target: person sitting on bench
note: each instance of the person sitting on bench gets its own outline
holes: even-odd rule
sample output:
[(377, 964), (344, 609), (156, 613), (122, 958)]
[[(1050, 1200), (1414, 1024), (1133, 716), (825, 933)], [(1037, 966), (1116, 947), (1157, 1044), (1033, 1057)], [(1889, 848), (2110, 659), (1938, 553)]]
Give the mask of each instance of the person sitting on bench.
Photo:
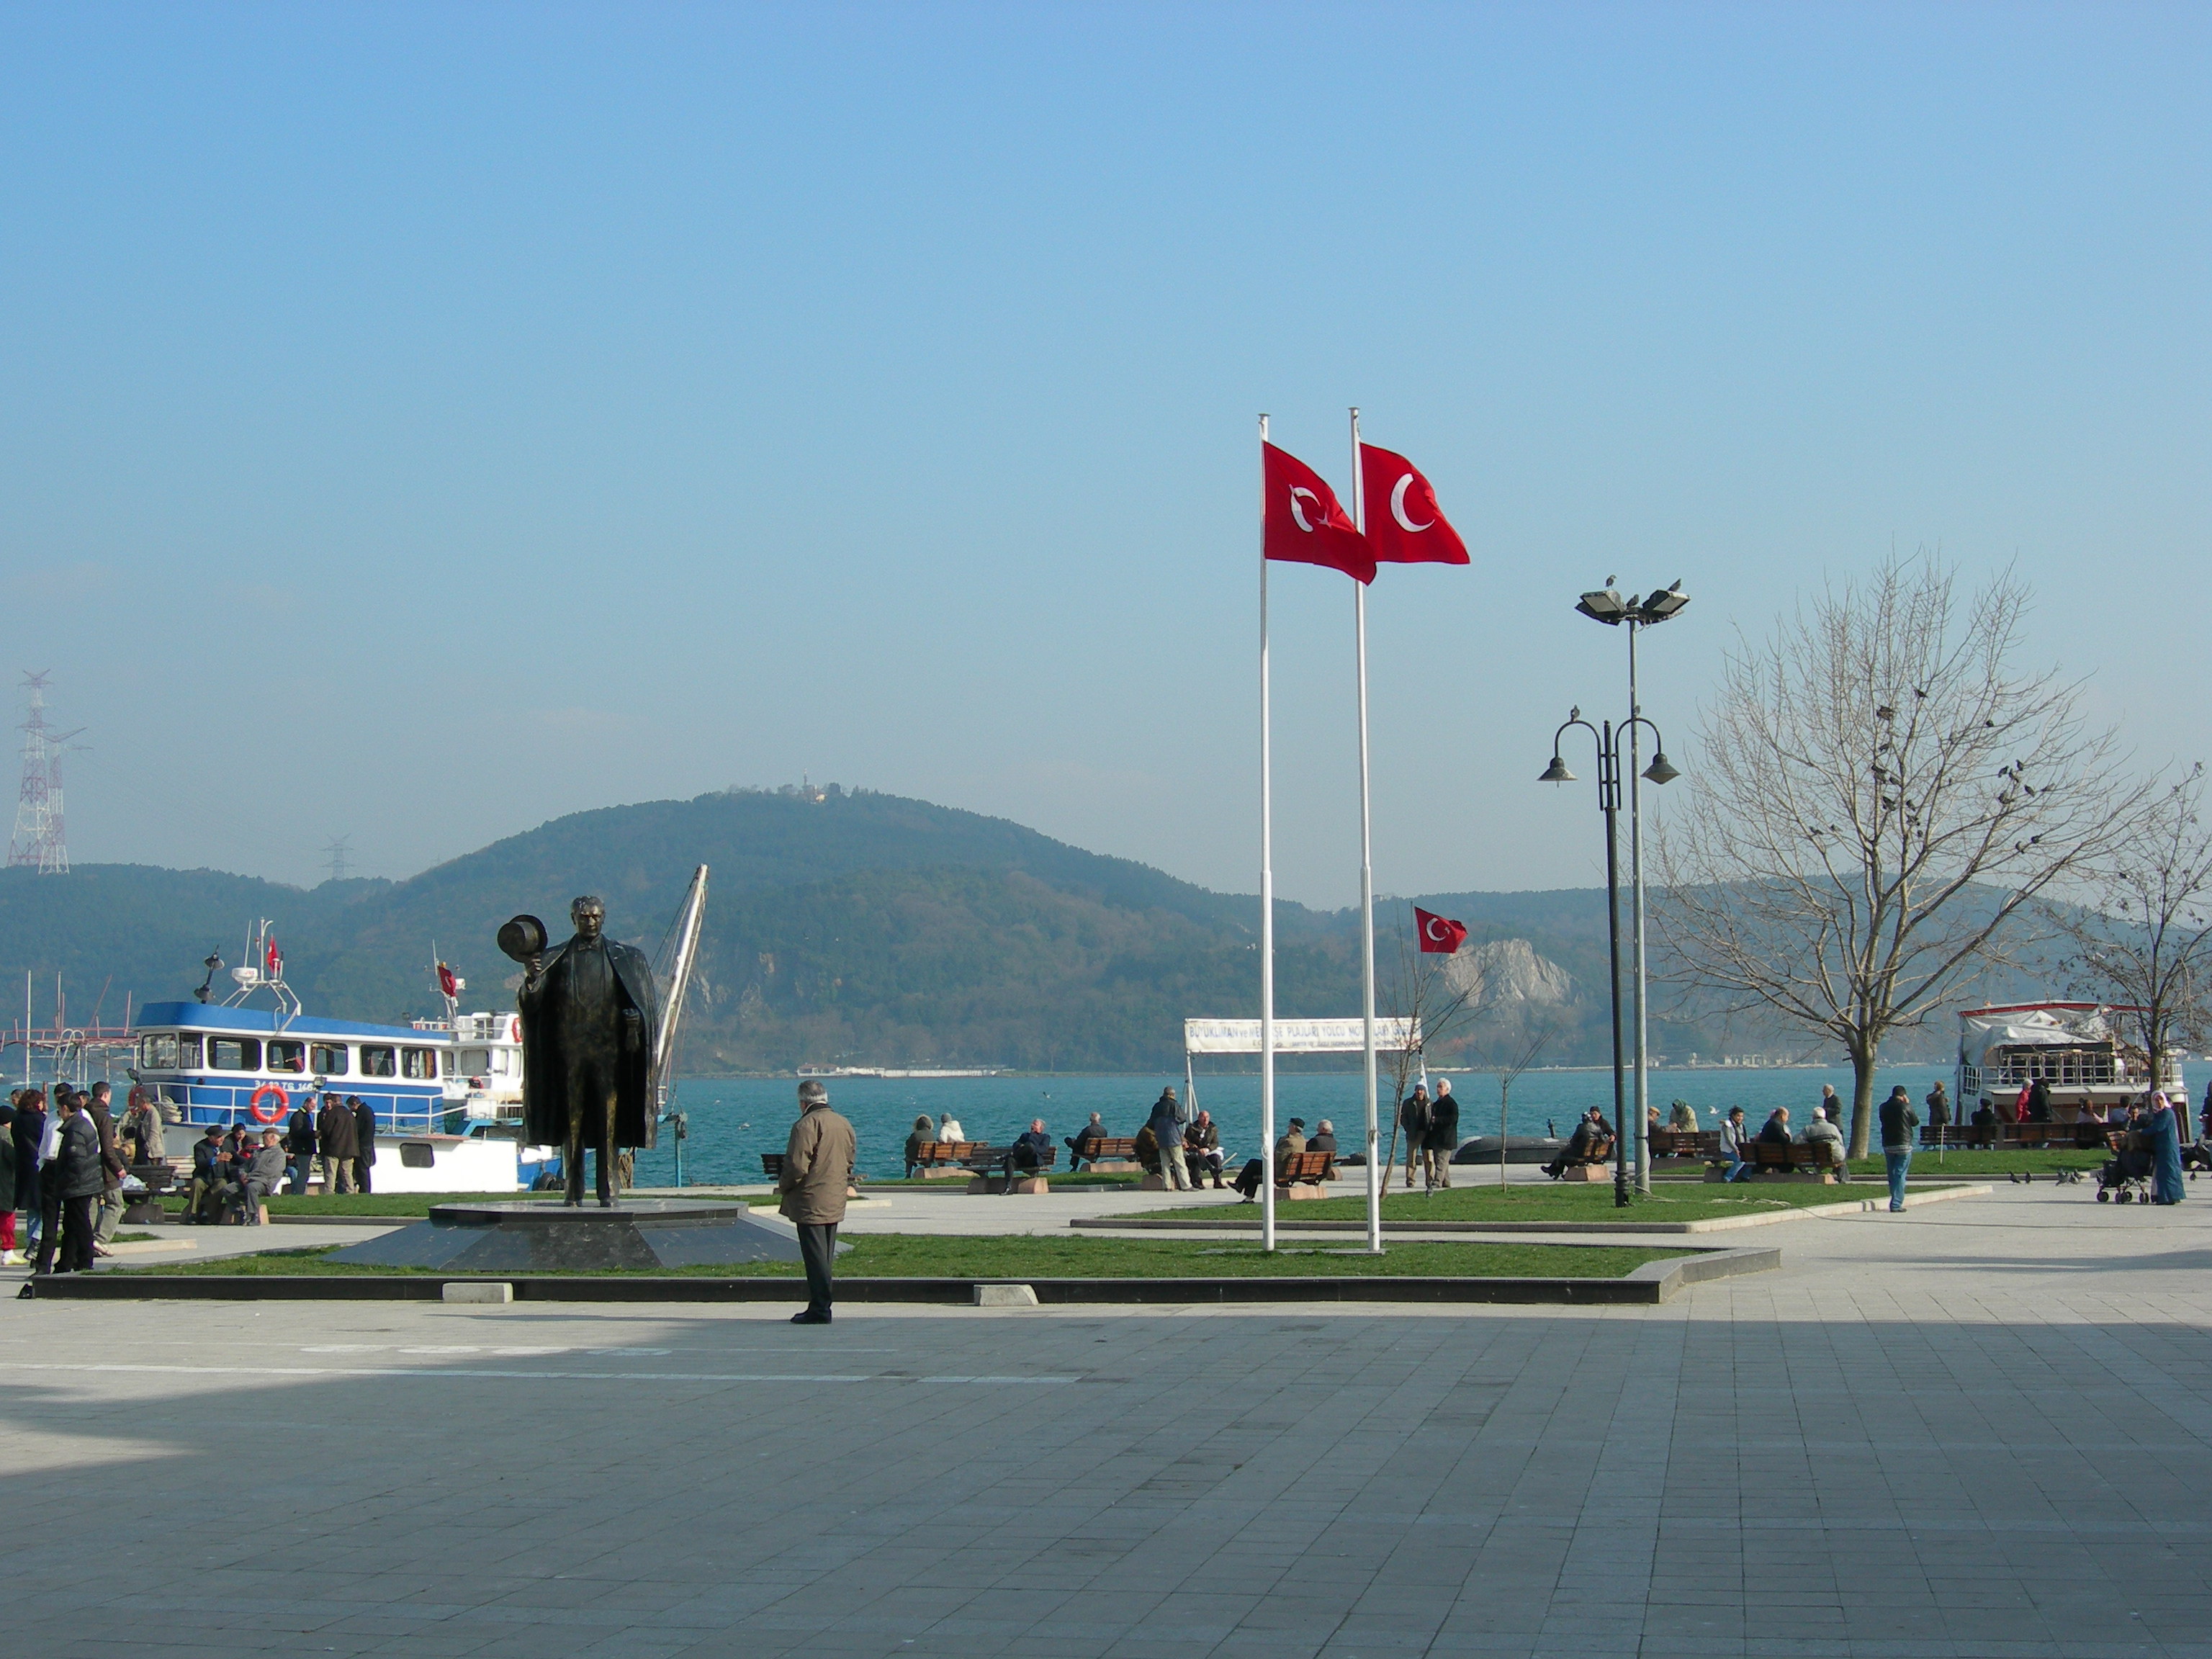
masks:
[(235, 1167), (234, 1177), (222, 1188), (226, 1206), (235, 1211), (245, 1225), (260, 1225), (262, 1203), (283, 1183), (286, 1163), (279, 1132), (271, 1127), (262, 1132), (260, 1146)]
[(1969, 1146), (1975, 1148), (1987, 1149), (1995, 1146), (1998, 1119), (1996, 1110), (1984, 1100), (1972, 1115)]
[(1790, 1115), (1787, 1108), (1776, 1108), (1757, 1137), (1759, 1142), (1789, 1146), (1796, 1144), (1789, 1126)]
[(185, 1223), (203, 1223), (220, 1217), (216, 1204), (223, 1181), (222, 1164), (224, 1154), (222, 1126), (210, 1123), (191, 1149), (192, 1174), (186, 1194), (186, 1206), (181, 1218)]
[(905, 1175), (907, 1179), (914, 1179), (921, 1167), (919, 1152), (923, 1146), (935, 1141), (937, 1138), (933, 1120), (927, 1114), (916, 1116), (904, 1148)]
[(1329, 1154), (1332, 1160), (1326, 1178), (1333, 1180), (1336, 1177), (1335, 1155), (1339, 1150), (1331, 1120), (1318, 1120), (1315, 1133), (1307, 1140), (1305, 1149), (1308, 1152), (1324, 1152)]
[(1753, 1171), (1753, 1165), (1744, 1156), (1742, 1149), (1747, 1139), (1744, 1109), (1739, 1106), (1729, 1109), (1719, 1128), (1721, 1152), (1726, 1161), (1723, 1174), (1723, 1181), (1732, 1182), (1748, 1179)]
[(1071, 1151), (1071, 1170), (1079, 1170), (1086, 1164), (1095, 1161), (1095, 1148), (1099, 1142), (1109, 1138), (1103, 1129), (1101, 1114), (1091, 1113), (1088, 1123), (1073, 1137), (1066, 1141)]
[[(1303, 1120), (1294, 1117), (1290, 1120), (1285, 1133), (1277, 1141), (1273, 1153), (1276, 1176), (1279, 1183), (1294, 1158), (1309, 1150)], [(1261, 1159), (1255, 1158), (1247, 1161), (1234, 1185), (1245, 1202), (1255, 1201), (1266, 1167)]]
[(1012, 1194), (1016, 1179), (1034, 1176), (1048, 1165), (1055, 1151), (1042, 1119), (1033, 1119), (1027, 1131), (1018, 1138), (1007, 1150), (1004, 1161), (1005, 1192)]
[(1826, 1109), (1816, 1109), (1814, 1119), (1805, 1130), (1805, 1143), (1808, 1150), (1819, 1145), (1826, 1145), (1832, 1149), (1831, 1157), (1840, 1182), (1849, 1182), (1850, 1177), (1846, 1161), (1847, 1149), (1844, 1136), (1838, 1125), (1829, 1118)]
[(1565, 1147), (1553, 1162), (1543, 1166), (1545, 1173), (1554, 1180), (1561, 1179), (1566, 1167), (1601, 1162), (1613, 1141), (1612, 1128), (1599, 1109), (1593, 1107), (1578, 1121)]
[(1184, 1152), (1190, 1182), (1194, 1189), (1200, 1188), (1210, 1177), (1215, 1188), (1222, 1188), (1223, 1157), (1218, 1128), (1207, 1111), (1201, 1109), (1184, 1130)]

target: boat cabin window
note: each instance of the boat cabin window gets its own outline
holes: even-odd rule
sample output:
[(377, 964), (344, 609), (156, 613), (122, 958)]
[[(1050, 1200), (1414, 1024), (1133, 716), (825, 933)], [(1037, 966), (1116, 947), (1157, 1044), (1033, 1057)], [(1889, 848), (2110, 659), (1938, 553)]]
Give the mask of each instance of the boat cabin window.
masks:
[(434, 1080), (437, 1076), (437, 1050), (410, 1047), (402, 1050), (402, 1075), (410, 1079)]
[(139, 1048), (139, 1064), (142, 1069), (173, 1070), (178, 1064), (179, 1039), (174, 1033), (150, 1034), (141, 1038)]
[(177, 1063), (179, 1068), (197, 1068), (202, 1065), (202, 1039), (198, 1034), (180, 1035), (177, 1038)]
[(489, 1071), (490, 1053), (487, 1048), (471, 1048), (457, 1051), (454, 1056), (459, 1073), (469, 1075), (483, 1075)]
[(389, 1078), (396, 1075), (396, 1049), (389, 1046), (374, 1046), (363, 1044), (360, 1050), (362, 1075), (371, 1077)]
[(259, 1039), (218, 1036), (210, 1039), (210, 1064), (212, 1069), (231, 1071), (258, 1071), (261, 1054), (261, 1044)]
[(306, 1044), (301, 1041), (285, 1040), (270, 1040), (266, 1045), (267, 1063), (266, 1069), (272, 1073), (302, 1073), (306, 1068)]
[(347, 1047), (342, 1043), (315, 1043), (311, 1048), (311, 1068), (316, 1074), (325, 1076), (345, 1076), (348, 1072)]

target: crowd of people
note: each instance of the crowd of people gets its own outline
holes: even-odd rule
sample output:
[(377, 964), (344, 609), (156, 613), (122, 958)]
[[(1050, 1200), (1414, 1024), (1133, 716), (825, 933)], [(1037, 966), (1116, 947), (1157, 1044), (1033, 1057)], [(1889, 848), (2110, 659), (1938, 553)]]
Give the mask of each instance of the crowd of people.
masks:
[[(15, 1089), (0, 1105), (0, 1265), (30, 1265), (36, 1273), (83, 1271), (109, 1249), (127, 1206), (125, 1189), (165, 1186), (146, 1179), (168, 1165), (170, 1131), (179, 1124), (175, 1108), (163, 1108), (149, 1090), (132, 1088), (120, 1119), (112, 1114), (112, 1085), (103, 1080), (82, 1090), (66, 1083)], [(280, 1189), (304, 1194), (319, 1164), (324, 1192), (369, 1192), (377, 1128), (373, 1108), (358, 1097), (325, 1094), (317, 1110), (304, 1101), (283, 1128), (210, 1125), (191, 1146), (182, 1223), (258, 1224), (265, 1199)]]

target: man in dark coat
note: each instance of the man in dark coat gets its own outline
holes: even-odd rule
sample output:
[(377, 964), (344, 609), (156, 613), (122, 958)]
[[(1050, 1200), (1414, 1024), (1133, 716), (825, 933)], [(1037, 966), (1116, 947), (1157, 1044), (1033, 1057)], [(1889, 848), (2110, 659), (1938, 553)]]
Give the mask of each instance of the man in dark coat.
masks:
[(1183, 1128), (1176, 1095), (1171, 1087), (1165, 1089), (1152, 1108), (1146, 1127), (1154, 1138), (1159, 1158), (1159, 1171), (1170, 1190), (1182, 1191), (1191, 1188), (1188, 1164), (1182, 1152)]
[(28, 1213), (30, 1218), (21, 1246), (27, 1256), (35, 1254), (43, 1231), (40, 1176), (40, 1146), (48, 1120), (42, 1090), (26, 1088), (16, 1097), (16, 1113), (9, 1131), (15, 1152), (12, 1208)]
[(1430, 1121), (1423, 1139), (1423, 1158), (1425, 1189), (1450, 1188), (1449, 1171), (1451, 1158), (1458, 1146), (1458, 1104), (1452, 1092), (1449, 1079), (1438, 1080), (1437, 1091), (1431, 1104)]
[(347, 1103), (353, 1115), (355, 1127), (355, 1147), (353, 1170), (356, 1190), (365, 1195), (372, 1191), (371, 1177), (374, 1157), (376, 1124), (373, 1109), (360, 1097), (348, 1097)]
[(595, 1190), (601, 1207), (612, 1206), (616, 1150), (655, 1145), (658, 994), (649, 961), (641, 951), (604, 936), (605, 908), (602, 900), (586, 895), (571, 903), (575, 935), (549, 958), (530, 956), (518, 1000), (523, 1025), (526, 1143), (562, 1146), (567, 1205), (582, 1202), (585, 1148), (595, 1148)]
[(295, 1109), (288, 1122), (284, 1144), (287, 1155), (289, 1192), (294, 1195), (305, 1195), (318, 1148), (316, 1121), (310, 1097), (303, 1097), (301, 1104)]
[(352, 1192), (356, 1135), (356, 1116), (337, 1093), (325, 1093), (316, 1124), (324, 1195)]
[(112, 1111), (112, 1085), (104, 1079), (94, 1085), (86, 1109), (100, 1137), (106, 1180), (95, 1224), (94, 1248), (96, 1255), (108, 1255), (106, 1247), (118, 1229), (126, 1206), (120, 1191), (128, 1167)]
[[(1405, 1157), (1405, 1187), (1408, 1191), (1413, 1186), (1416, 1166), (1422, 1161), (1422, 1150), (1432, 1109), (1425, 1084), (1417, 1084), (1412, 1094), (1402, 1103), (1397, 1116)], [(1389, 1174), (1387, 1167), (1383, 1173), (1386, 1186)]]
[[(62, 1214), (62, 1235), (58, 1273), (89, 1271), (94, 1259), (94, 1212), (107, 1178), (100, 1133), (88, 1111), (88, 1097), (65, 1094), (57, 1154), (52, 1170), (52, 1189), (59, 1200)], [(41, 1249), (41, 1271), (47, 1258)]]

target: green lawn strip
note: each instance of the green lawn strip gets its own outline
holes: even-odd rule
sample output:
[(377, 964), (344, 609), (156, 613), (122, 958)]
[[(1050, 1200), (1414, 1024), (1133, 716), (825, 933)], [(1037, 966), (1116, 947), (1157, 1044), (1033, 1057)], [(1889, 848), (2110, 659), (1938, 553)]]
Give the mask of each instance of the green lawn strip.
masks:
[[(1840, 1202), (1871, 1195), (1868, 1183), (1827, 1185), (1814, 1183), (1713, 1183), (1687, 1182), (1662, 1183), (1650, 1196), (1638, 1196), (1625, 1212), (1615, 1208), (1611, 1184), (1458, 1187), (1429, 1194), (1397, 1193), (1384, 1196), (1382, 1216), (1387, 1221), (1689, 1221), (1724, 1218)], [(1278, 1221), (1287, 1226), (1307, 1221), (1364, 1218), (1364, 1198), (1350, 1196), (1278, 1204)], [(1231, 1202), (1146, 1212), (1146, 1218), (1257, 1218), (1258, 1206)]]
[[(2108, 1159), (2110, 1153), (2068, 1147), (2056, 1150), (1962, 1151), (1946, 1148), (1940, 1161), (1933, 1150), (1917, 1148), (1910, 1168), (1914, 1182), (1954, 1176), (1976, 1178), (2019, 1173), (2051, 1174), (2063, 1167), (2092, 1171)], [(1879, 1180), (1886, 1178), (1886, 1161), (1879, 1156), (1849, 1161), (1853, 1175)]]
[[(1061, 1172), (1049, 1174), (1046, 1178), (1051, 1187), (1098, 1188), (1135, 1188), (1144, 1177), (1140, 1172)], [(945, 1177), (932, 1180), (919, 1178), (861, 1178), (858, 1184), (863, 1192), (884, 1189), (940, 1189), (963, 1190), (961, 1179)]]
[[(1342, 1253), (1342, 1247), (1302, 1246), (1267, 1255), (1255, 1244), (1189, 1240), (1130, 1240), (1070, 1237), (870, 1235), (852, 1238), (853, 1250), (840, 1256), (836, 1271), (847, 1277), (983, 1279), (1062, 1279), (1373, 1276), (1471, 1278), (1615, 1278), (1650, 1261), (1689, 1254), (1680, 1249), (1515, 1243), (1392, 1243), (1383, 1257)], [(115, 1271), (162, 1276), (369, 1275), (460, 1276), (449, 1270), (367, 1267), (331, 1262), (329, 1246)], [(614, 1270), (586, 1277), (797, 1277), (803, 1271), (798, 1263), (751, 1263), (652, 1270)]]

